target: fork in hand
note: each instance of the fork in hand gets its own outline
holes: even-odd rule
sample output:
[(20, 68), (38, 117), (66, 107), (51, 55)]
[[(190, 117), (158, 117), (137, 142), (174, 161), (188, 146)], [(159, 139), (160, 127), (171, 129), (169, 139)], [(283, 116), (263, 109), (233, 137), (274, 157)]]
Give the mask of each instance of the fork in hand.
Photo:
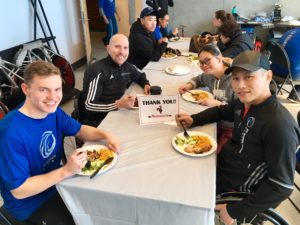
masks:
[(192, 96), (199, 95), (188, 90), (186, 92), (190, 93)]
[(184, 131), (184, 133), (183, 133), (185, 138), (189, 139), (188, 138), (190, 137), (187, 131), (186, 130), (186, 129), (183, 124), (182, 121), (179, 121)]

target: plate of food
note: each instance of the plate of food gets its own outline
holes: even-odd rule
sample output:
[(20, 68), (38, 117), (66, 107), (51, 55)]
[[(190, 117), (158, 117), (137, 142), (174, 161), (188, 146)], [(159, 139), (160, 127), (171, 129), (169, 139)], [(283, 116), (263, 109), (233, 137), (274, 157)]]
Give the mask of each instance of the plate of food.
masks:
[(177, 57), (177, 54), (173, 52), (165, 52), (162, 54), (162, 58), (165, 59), (173, 59)]
[(173, 37), (168, 40), (171, 42), (175, 42), (182, 41), (186, 40), (184, 38), (180, 37), (176, 36), (178, 37)]
[(190, 68), (186, 66), (178, 65), (176, 66), (172, 66), (166, 67), (165, 72), (166, 70), (166, 73), (173, 75), (185, 75), (189, 73), (190, 73)]
[(82, 150), (87, 152), (87, 160), (91, 161), (90, 162), (90, 165), (83, 167), (80, 173), (77, 174), (85, 176), (90, 176), (95, 170), (103, 164), (105, 160), (111, 157), (115, 157), (114, 158), (111, 162), (106, 165), (104, 165), (98, 173), (99, 174), (103, 173), (107, 171), (113, 167), (116, 164), (117, 160), (117, 154), (113, 151), (107, 147), (103, 145), (90, 145), (92, 146), (87, 146), (82, 148)]
[(206, 91), (200, 90), (191, 90), (187, 92), (186, 91), (183, 95), (182, 93), (183, 100), (184, 98), (187, 102), (188, 101), (192, 102), (197, 103), (201, 101), (205, 100), (209, 98), (213, 98), (213, 95), (210, 93)]
[(187, 58), (187, 60), (191, 62), (196, 61), (197, 61), (198, 63), (199, 59), (197, 55), (189, 55)]
[(217, 143), (215, 139), (209, 135), (202, 132), (194, 131), (188, 131), (189, 136), (191, 137), (186, 138), (183, 133), (184, 132), (180, 133), (173, 137), (172, 142), (172, 144), (175, 150), (182, 154), (193, 157), (203, 157), (211, 154), (215, 152), (217, 148)]

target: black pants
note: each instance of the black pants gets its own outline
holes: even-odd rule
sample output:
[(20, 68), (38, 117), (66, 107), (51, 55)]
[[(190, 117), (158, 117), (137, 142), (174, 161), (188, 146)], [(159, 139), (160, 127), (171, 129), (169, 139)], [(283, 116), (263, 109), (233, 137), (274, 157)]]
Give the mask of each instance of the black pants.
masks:
[(70, 212), (68, 210), (63, 201), (58, 193), (56, 193), (46, 202), (31, 215), (23, 224), (30, 225), (75, 225), (75, 223)]
[(109, 113), (107, 112), (101, 112), (94, 114), (96, 113), (91, 114), (87, 113), (83, 116), (82, 120), (79, 120), (79, 122), (85, 125), (87, 125), (92, 126), (97, 128), (102, 121), (106, 116)]

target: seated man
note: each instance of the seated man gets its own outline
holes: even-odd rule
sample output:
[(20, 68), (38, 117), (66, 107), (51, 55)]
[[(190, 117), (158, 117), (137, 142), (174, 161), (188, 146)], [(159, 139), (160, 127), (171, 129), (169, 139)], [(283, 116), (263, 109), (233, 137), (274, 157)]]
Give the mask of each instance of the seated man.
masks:
[(140, 17), (137, 21), (133, 23), (130, 29), (129, 42), (130, 47), (129, 52), (128, 62), (132, 63), (140, 69), (142, 69), (151, 61), (158, 61), (167, 47), (168, 39), (163, 37), (159, 43), (151, 33), (154, 32), (156, 25), (156, 20), (155, 11), (151, 7), (147, 7), (142, 10)]
[[(287, 53), (290, 61), (290, 66), (292, 77), (293, 81), (294, 80), (300, 81), (300, 45), (298, 44), (300, 40), (300, 30), (298, 27), (297, 29), (293, 29), (288, 31), (284, 33), (279, 42), (283, 46)], [(292, 91), (291, 91), (287, 99), (294, 103), (300, 103), (300, 98), (299, 100), (300, 92), (300, 86), (296, 84), (295, 88), (298, 94), (298, 96), (293, 89)], [(285, 69), (277, 65), (273, 64), (271, 66), (273, 73), (277, 75), (283, 74), (283, 76), (287, 74), (289, 72)]]
[(16, 221), (22, 221), (17, 224), (53, 224), (70, 225), (75, 224), (71, 215), (56, 190), (55, 185), (64, 179), (79, 173), (86, 162), (87, 154), (80, 149), (75, 149), (68, 158), (67, 163), (63, 166), (60, 164), (62, 156), (62, 137), (75, 135), (85, 140), (95, 141), (102, 139), (106, 139), (108, 146), (115, 151), (119, 151), (120, 144), (118, 140), (111, 134), (96, 128), (80, 124), (61, 110), (58, 106), (62, 98), (62, 77), (59, 69), (50, 63), (42, 61), (36, 61), (29, 65), (24, 72), (24, 82), (21, 86), (22, 90), (26, 96), (25, 103), (17, 110), (13, 110), (0, 121), (0, 187), (5, 209)]
[(154, 36), (157, 41), (159, 41), (160, 44), (163, 40), (162, 38), (165, 37), (170, 38), (175, 37), (178, 33), (178, 28), (173, 28), (175, 29), (171, 32), (162, 33), (164, 32), (162, 30), (168, 29), (167, 28), (169, 21), (169, 17), (168, 12), (162, 9), (161, 9), (156, 12), (157, 21), (157, 25), (153, 33)]
[(243, 218), (252, 216), (259, 212), (276, 206), (290, 195), (293, 189), (294, 174), (295, 168), (295, 152), (299, 142), (300, 135), (298, 126), (295, 120), (287, 110), (280, 103), (277, 99), (275, 94), (272, 95), (269, 86), (272, 79), (272, 74), (269, 63), (267, 58), (258, 52), (250, 51), (245, 51), (235, 58), (231, 67), (228, 72), (232, 71), (232, 87), (235, 93), (238, 98), (227, 105), (223, 105), (211, 108), (192, 116), (182, 113), (176, 117), (177, 124), (181, 120), (186, 127), (204, 125), (204, 124), (223, 120), (229, 120), (234, 122), (233, 134), (232, 139), (227, 142), (218, 156), (217, 165), (217, 194), (224, 192), (235, 191), (241, 191), (251, 193), (251, 195), (240, 202), (235, 204), (221, 205), (216, 205), (216, 210), (219, 210), (221, 219), (227, 224), (232, 224), (234, 218), (240, 220)]
[[(236, 22), (235, 20), (227, 20), (219, 27), (220, 39), (220, 40), (223, 45), (220, 49), (222, 51), (222, 55), (225, 57), (235, 58), (236, 56), (245, 51), (254, 49), (254, 46), (253, 41), (248, 34), (240, 30), (239, 26)], [(220, 46), (220, 44), (217, 45)]]
[(83, 116), (82, 123), (97, 127), (102, 120), (106, 116), (108, 112), (121, 108), (132, 108), (136, 97), (128, 95), (123, 96), (129, 85), (134, 81), (138, 83), (143, 88), (145, 94), (149, 94), (150, 86), (145, 74), (130, 63), (126, 62), (128, 55), (128, 38), (122, 34), (117, 34), (112, 37), (108, 46), (107, 47), (108, 56), (88, 66), (84, 74), (83, 83), (82, 101), (84, 104)]

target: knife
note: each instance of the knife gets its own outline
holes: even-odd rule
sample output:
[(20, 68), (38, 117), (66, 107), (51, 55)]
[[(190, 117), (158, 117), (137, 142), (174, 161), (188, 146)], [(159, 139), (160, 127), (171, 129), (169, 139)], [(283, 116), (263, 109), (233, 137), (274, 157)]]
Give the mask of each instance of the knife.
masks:
[(115, 157), (111, 157), (107, 159), (106, 159), (103, 164), (96, 169), (92, 174), (90, 177), (91, 180), (95, 175), (99, 174), (98, 173), (104, 165), (109, 164), (114, 158)]

